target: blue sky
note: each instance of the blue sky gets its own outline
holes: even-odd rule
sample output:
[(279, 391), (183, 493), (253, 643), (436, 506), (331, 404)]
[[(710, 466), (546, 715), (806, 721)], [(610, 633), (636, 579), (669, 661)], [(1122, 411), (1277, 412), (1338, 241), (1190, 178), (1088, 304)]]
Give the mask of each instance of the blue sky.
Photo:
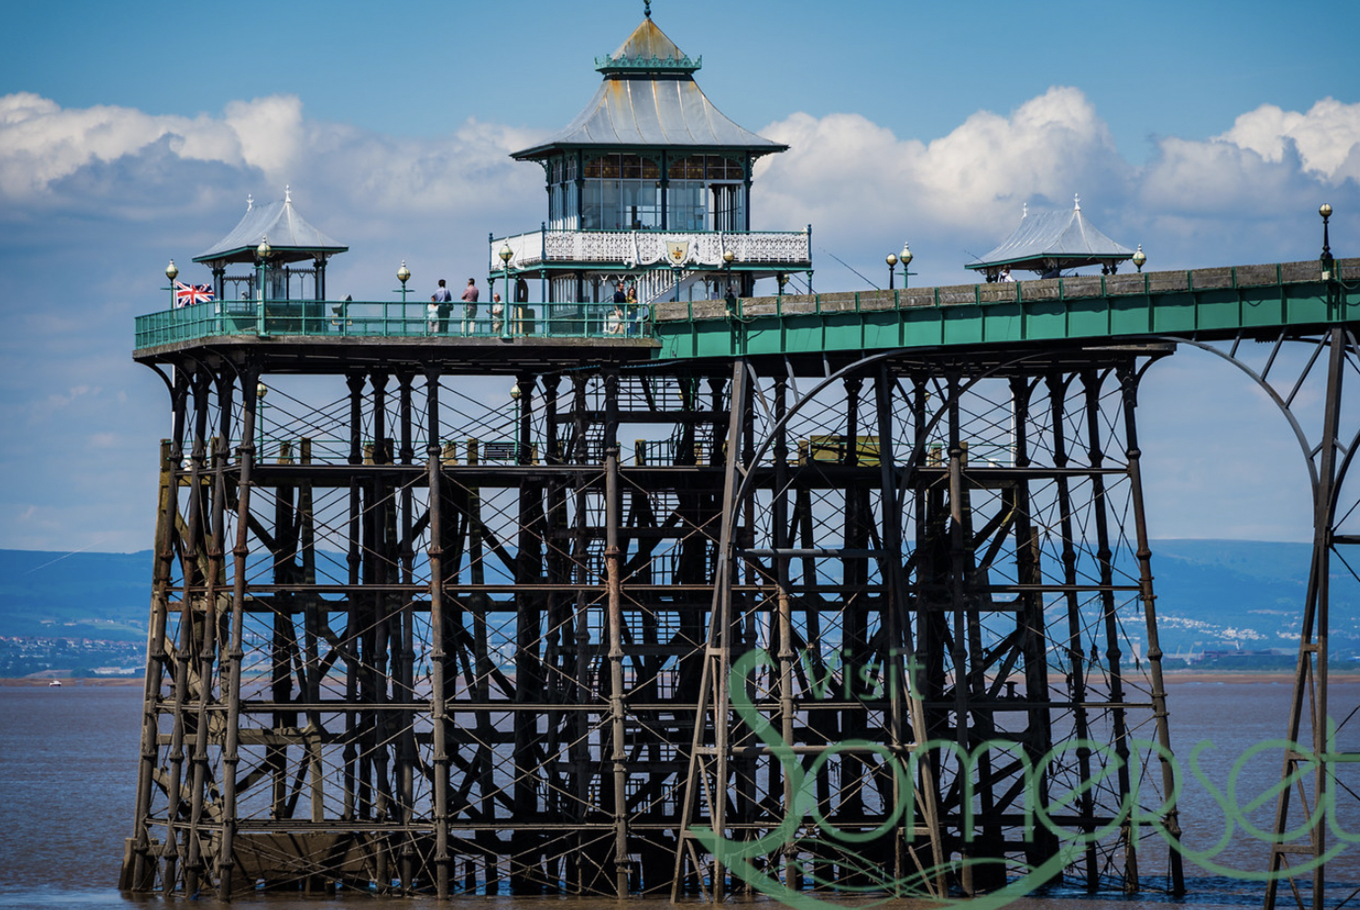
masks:
[[(642, 17), (642, 0), (522, 0), (518, 4), (293, 2), (255, 8), (199, 3), (55, 3), (7, 5), (0, 40), (0, 364), (0, 548), (135, 550), (150, 546), (156, 441), (166, 430), (161, 382), (130, 359), (134, 316), (161, 308), (164, 263), (174, 256), (190, 279), (207, 279), (187, 263), (238, 221), (248, 192), (259, 202), (280, 198), (286, 184), (306, 218), (352, 248), (331, 267), (331, 296), (385, 296), (404, 257), (420, 286), (437, 278), (485, 274), (486, 234), (534, 229), (546, 208), (537, 167), (512, 163), (506, 155), (567, 124), (597, 87), (592, 58), (615, 49)], [(918, 283), (963, 283), (967, 254), (985, 252), (1013, 228), (1023, 206), (1067, 206), (1078, 192), (1086, 215), (1118, 242), (1144, 245), (1152, 269), (1312, 259), (1319, 253), (1318, 203), (1333, 204), (1333, 249), (1346, 256), (1360, 250), (1360, 72), (1349, 46), (1360, 29), (1360, 3), (946, 3), (655, 0), (654, 19), (682, 49), (705, 60), (698, 82), (731, 119), (794, 148), (762, 165), (753, 193), (756, 228), (813, 227), (820, 291), (864, 287), (831, 253), (882, 283), (882, 257), (910, 240)], [(1302, 461), (1280, 418), (1237, 374), (1203, 356), (1181, 353), (1149, 374), (1142, 413), (1149, 509), (1157, 536), (1302, 539), (1308, 524)]]

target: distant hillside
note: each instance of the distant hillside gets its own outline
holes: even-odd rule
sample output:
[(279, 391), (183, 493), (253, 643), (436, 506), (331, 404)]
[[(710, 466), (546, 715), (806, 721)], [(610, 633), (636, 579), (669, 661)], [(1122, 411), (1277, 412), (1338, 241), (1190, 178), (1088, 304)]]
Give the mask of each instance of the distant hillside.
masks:
[(0, 550), (0, 636), (70, 637), (124, 641), (145, 641), (152, 567), (152, 551), (124, 554), (83, 552), (70, 555), (47, 551)]
[[(1311, 554), (1311, 544), (1244, 541), (1168, 540), (1152, 542), (1159, 637), (1167, 658), (1213, 651), (1285, 649), (1292, 656), (1297, 649)], [(1360, 590), (1343, 566), (1334, 565), (1331, 619), (1331, 649), (1336, 657), (1360, 656)]]
[[(1166, 540), (1151, 543), (1161, 643), (1171, 663), (1208, 651), (1296, 650), (1310, 555), (1309, 544), (1242, 541)], [(130, 554), (76, 553), (0, 550), (0, 636), (68, 637), (143, 642), (146, 632), (152, 565), (151, 551)], [(1337, 565), (1333, 576), (1331, 648), (1336, 658), (1360, 657), (1360, 588), (1342, 565)], [(1145, 649), (1140, 623), (1126, 623), (1125, 633)], [(1118, 570), (1133, 575), (1137, 569), (1121, 560)]]

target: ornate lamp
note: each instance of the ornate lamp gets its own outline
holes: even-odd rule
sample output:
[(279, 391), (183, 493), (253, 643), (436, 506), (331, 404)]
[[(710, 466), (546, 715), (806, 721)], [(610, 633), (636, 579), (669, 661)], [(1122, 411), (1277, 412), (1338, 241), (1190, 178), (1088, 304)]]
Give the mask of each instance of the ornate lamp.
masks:
[(265, 302), (267, 295), (265, 278), (268, 265), (268, 260), (272, 254), (272, 250), (265, 235), (256, 249), (257, 280), (258, 294), (257, 299), (258, 313), (257, 317), (259, 324), (257, 331), (263, 336), (268, 332), (268, 315), (266, 311)]
[(512, 428), (513, 449), (516, 463), (521, 463), (520, 440), (520, 406), (519, 402), (522, 396), (522, 391), (517, 380), (510, 390), (509, 394), (514, 404), (514, 412), (515, 416)]
[(1329, 243), (1329, 220), (1332, 210), (1331, 204), (1324, 203), (1319, 208), (1319, 213), (1323, 220), (1324, 228), (1323, 248), (1321, 256), (1322, 272), (1322, 280), (1326, 281), (1331, 280), (1333, 259), (1331, 253)]
[(396, 274), (401, 285), (402, 303), (406, 303), (407, 283), (411, 274), (403, 258), (401, 265)]
[(256, 394), (258, 404), (257, 415), (259, 427), (258, 436), (258, 452), (261, 459), (264, 455), (265, 435), (264, 418), (265, 398), (268, 392), (267, 386), (262, 381), (257, 383)]
[(903, 248), (898, 258), (903, 267), (904, 273), (903, 287), (905, 290), (908, 286), (908, 279), (910, 275), (909, 266), (914, 257), (907, 242), (904, 242)]
[(1131, 260), (1140, 274), (1147, 258), (1140, 244)]
[(175, 302), (175, 280), (180, 273), (172, 258), (164, 271), (169, 282), (169, 288), (171, 295), (172, 309)]
[[(498, 255), (503, 264), (504, 276), (504, 299), (502, 303), (501, 332), (501, 338), (509, 338), (509, 311), (511, 296), (509, 281), (509, 263), (513, 255), (513, 251), (506, 242), (500, 249)], [(494, 293), (493, 295), (493, 308), (494, 306)]]
[(895, 267), (900, 258), (894, 253), (889, 253), (885, 260), (889, 268), (889, 291), (894, 290)]

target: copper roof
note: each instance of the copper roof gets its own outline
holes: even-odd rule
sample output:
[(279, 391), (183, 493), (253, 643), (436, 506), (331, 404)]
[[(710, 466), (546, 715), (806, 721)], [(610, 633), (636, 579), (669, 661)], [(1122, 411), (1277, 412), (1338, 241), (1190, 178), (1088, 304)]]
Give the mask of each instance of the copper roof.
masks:
[(651, 19), (647, 17), (634, 31), (609, 57), (597, 62), (600, 68), (606, 68), (610, 63), (621, 64), (634, 61), (657, 61), (660, 67), (671, 68), (680, 63), (697, 70), (700, 66), (689, 59), (678, 47)]
[(512, 154), (517, 159), (537, 158), (556, 148), (605, 147), (616, 149), (650, 147), (742, 150), (762, 155), (787, 149), (743, 128), (722, 114), (699, 88), (692, 75), (700, 61), (690, 59), (648, 18), (610, 55), (597, 61), (597, 67), (606, 77), (588, 106), (564, 129), (538, 145)]

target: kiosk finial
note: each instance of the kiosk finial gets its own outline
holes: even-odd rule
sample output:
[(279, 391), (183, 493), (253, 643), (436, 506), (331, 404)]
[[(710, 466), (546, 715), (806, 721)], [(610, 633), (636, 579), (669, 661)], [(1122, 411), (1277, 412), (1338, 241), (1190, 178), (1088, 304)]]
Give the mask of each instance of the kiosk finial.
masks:
[(644, 12), (645, 18), (650, 19), (651, 13), (651, 0), (644, 0)]

